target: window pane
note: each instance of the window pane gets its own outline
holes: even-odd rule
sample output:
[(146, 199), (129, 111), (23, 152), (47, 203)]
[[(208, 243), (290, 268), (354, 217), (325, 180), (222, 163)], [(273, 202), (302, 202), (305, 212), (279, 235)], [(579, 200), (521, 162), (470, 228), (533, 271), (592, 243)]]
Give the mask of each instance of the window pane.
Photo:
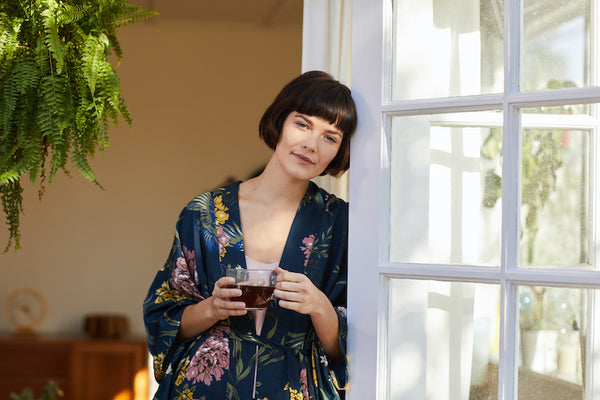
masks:
[(582, 289), (523, 286), (519, 288), (519, 319), (520, 323), (518, 392), (519, 399), (542, 398), (550, 400), (555, 399), (584, 399), (583, 386), (583, 378), (586, 347), (587, 309), (587, 298), (590, 294), (588, 290)]
[(392, 95), (393, 100), (441, 97), (490, 93), (499, 93), (503, 91), (503, 2), (496, 0), (482, 2), (478, 0), (394, 0), (393, 6), (392, 78), (393, 82)]
[(591, 85), (590, 78), (590, 63), (592, 59), (589, 51), (593, 44), (590, 26), (590, 0), (523, 0), (523, 36), (522, 57), (523, 67), (522, 86), (523, 90), (532, 90), (553, 89), (565, 87), (582, 87)]
[[(591, 129), (581, 128), (587, 122), (582, 113), (584, 106), (570, 106), (539, 109), (525, 109), (522, 113), (521, 224), (520, 262), (522, 266), (554, 266), (591, 265), (590, 255), (592, 246), (590, 242), (590, 178), (590, 151)], [(592, 124), (596, 122), (590, 117), (587, 123)], [(581, 114), (580, 118), (571, 114)]]
[(500, 151), (502, 139), (501, 127), (502, 112), (474, 112), (466, 113), (403, 117), (392, 117), (392, 125), (390, 167), (391, 178), (390, 219), (390, 261), (416, 263), (448, 263), (498, 266), (500, 262), (501, 207), (493, 207), (500, 195), (501, 188), (500, 179), (501, 174)]
[(475, 400), (497, 399), (497, 373), (499, 341), (499, 311), (500, 288), (496, 285), (449, 282), (390, 279), (388, 327), (388, 349), (383, 353), (388, 355), (387, 364), (387, 390), (386, 399), (393, 400), (415, 399), (444, 400), (464, 399)]

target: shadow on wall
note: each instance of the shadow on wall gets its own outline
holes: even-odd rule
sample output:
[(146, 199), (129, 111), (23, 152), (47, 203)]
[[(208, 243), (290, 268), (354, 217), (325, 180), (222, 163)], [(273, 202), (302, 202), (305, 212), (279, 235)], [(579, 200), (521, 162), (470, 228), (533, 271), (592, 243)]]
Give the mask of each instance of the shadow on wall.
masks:
[(220, 187), (228, 185), (234, 183), (238, 181), (243, 181), (251, 179), (258, 176), (263, 172), (266, 165), (263, 165), (255, 170), (243, 179), (237, 178), (235, 176), (231, 175), (225, 178), (225, 180), (218, 186)]

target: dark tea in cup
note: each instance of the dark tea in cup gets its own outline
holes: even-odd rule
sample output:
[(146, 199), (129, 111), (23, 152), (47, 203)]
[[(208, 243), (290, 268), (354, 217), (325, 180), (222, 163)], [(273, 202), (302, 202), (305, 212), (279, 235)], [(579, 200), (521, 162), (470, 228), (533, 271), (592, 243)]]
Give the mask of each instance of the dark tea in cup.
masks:
[(276, 280), (276, 274), (274, 270), (258, 269), (240, 269), (228, 269), (226, 276), (235, 278), (235, 285), (230, 287), (238, 288), (242, 291), (242, 295), (238, 297), (232, 297), (231, 300), (244, 302), (246, 305), (246, 309), (263, 309), (273, 302), (273, 292), (275, 288)]

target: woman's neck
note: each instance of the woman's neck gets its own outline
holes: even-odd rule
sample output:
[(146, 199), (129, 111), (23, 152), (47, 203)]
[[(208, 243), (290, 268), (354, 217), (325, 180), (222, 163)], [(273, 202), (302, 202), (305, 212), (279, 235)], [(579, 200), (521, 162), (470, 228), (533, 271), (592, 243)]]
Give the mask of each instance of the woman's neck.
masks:
[(244, 240), (244, 250), (247, 255), (257, 261), (265, 263), (277, 262), (281, 259), (287, 239), (300, 203), (308, 185), (309, 181), (292, 181), (289, 176), (279, 169), (267, 167), (261, 175), (241, 183), (238, 192), (240, 222)]
[(260, 201), (262, 200), (266, 202), (297, 203), (301, 200), (305, 193), (309, 183), (307, 180), (296, 180), (292, 179), (280, 169), (273, 166), (271, 161), (259, 176), (246, 181), (241, 184), (245, 197)]

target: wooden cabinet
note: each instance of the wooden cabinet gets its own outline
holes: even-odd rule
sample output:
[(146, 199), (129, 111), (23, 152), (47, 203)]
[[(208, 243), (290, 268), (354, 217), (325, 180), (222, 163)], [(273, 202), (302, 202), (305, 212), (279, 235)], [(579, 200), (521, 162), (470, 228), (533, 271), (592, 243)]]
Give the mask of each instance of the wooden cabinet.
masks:
[(20, 393), (26, 387), (32, 388), (37, 398), (48, 381), (53, 379), (65, 393), (64, 400), (146, 400), (148, 396), (147, 348), (144, 340), (102, 340), (78, 338), (46, 338), (22, 339), (10, 337), (0, 337), (0, 400), (8, 399), (11, 392)]

